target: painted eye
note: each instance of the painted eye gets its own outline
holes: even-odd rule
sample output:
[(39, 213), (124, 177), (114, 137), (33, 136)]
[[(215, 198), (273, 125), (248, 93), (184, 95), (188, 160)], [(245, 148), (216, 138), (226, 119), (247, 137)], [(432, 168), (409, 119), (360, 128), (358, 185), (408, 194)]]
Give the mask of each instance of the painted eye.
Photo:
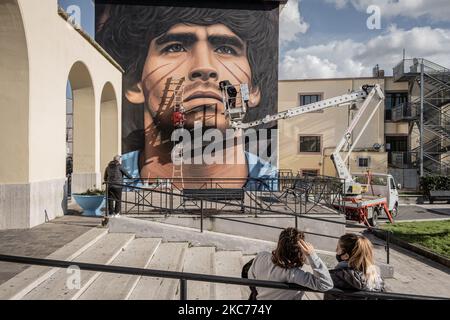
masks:
[(180, 44), (174, 44), (167, 46), (164, 50), (164, 52), (176, 53), (179, 52), (186, 52), (186, 49)]
[(237, 54), (236, 50), (229, 46), (221, 46), (214, 50), (218, 53), (222, 54), (237, 55)]

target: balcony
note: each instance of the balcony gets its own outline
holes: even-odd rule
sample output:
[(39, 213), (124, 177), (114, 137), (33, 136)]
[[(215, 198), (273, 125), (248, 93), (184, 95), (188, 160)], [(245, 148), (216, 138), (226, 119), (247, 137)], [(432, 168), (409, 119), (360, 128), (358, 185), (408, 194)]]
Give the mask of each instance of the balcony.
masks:
[(399, 168), (404, 169), (417, 168), (419, 162), (418, 159), (418, 152), (398, 152), (394, 151), (388, 153), (388, 163), (391, 168)]
[(408, 81), (420, 75), (421, 67), (422, 63), (424, 67), (424, 73), (435, 76), (437, 75), (442, 76), (446, 76), (450, 75), (450, 70), (438, 64), (432, 62), (428, 60), (420, 58), (414, 58), (412, 59), (405, 59), (403, 60), (393, 68), (393, 73), (394, 81)]
[(406, 121), (411, 121), (416, 119), (420, 115), (420, 111), (419, 107), (421, 107), (416, 103), (404, 103), (393, 108), (391, 112), (391, 119), (393, 122)]
[(398, 64), (394, 67), (393, 72), (394, 81), (407, 81), (420, 75), (420, 68), (421, 60), (423, 59), (404, 59)]

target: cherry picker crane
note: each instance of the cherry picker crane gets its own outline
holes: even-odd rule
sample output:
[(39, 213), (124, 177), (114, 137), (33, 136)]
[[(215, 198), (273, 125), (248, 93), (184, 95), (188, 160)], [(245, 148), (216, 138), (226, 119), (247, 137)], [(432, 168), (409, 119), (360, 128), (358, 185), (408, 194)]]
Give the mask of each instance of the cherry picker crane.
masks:
[[(393, 222), (385, 197), (372, 196), (362, 195), (363, 186), (354, 180), (346, 164), (354, 147), (358, 142), (370, 122), (376, 114), (377, 110), (384, 101), (384, 94), (379, 85), (364, 85), (361, 90), (349, 93), (328, 99), (306, 105), (294, 107), (276, 114), (268, 115), (261, 119), (249, 122), (244, 122), (244, 118), (247, 110), (248, 98), (248, 84), (239, 84), (237, 87), (241, 90), (235, 90), (242, 94), (231, 97), (227, 94), (234, 90), (229, 90), (232, 85), (226, 80), (220, 87), (225, 108), (225, 115), (229, 121), (231, 127), (237, 130), (243, 130), (275, 121), (293, 118), (305, 114), (334, 107), (340, 107), (357, 104), (362, 104), (356, 109), (358, 110), (356, 114), (337, 145), (331, 157), (337, 172), (338, 177), (343, 181), (343, 189), (344, 201), (338, 208), (343, 210), (349, 220), (356, 220), (372, 226), (376, 224), (376, 218), (383, 210), (392, 224)], [(352, 134), (367, 109), (370, 113), (361, 130), (353, 140)], [(344, 157), (340, 154), (344, 153)], [(374, 105), (372, 109), (369, 108)]]

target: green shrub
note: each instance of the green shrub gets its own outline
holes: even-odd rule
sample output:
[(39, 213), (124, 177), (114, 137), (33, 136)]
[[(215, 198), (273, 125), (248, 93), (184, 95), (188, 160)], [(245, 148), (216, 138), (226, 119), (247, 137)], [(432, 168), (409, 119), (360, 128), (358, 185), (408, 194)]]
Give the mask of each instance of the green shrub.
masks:
[(106, 191), (95, 188), (89, 188), (86, 192), (82, 193), (78, 194), (80, 195), (85, 196), (98, 196), (105, 195), (105, 192)]
[(441, 190), (450, 190), (450, 177), (448, 176), (435, 175), (431, 176), (426, 176), (421, 178), (420, 181), (420, 188), (424, 195), (429, 195), (430, 191)]

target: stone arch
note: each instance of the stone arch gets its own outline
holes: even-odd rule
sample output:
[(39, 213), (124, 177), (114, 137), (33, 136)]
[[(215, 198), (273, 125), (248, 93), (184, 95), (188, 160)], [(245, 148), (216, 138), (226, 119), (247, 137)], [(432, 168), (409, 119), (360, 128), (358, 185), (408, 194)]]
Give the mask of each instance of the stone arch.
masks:
[(114, 157), (112, 156), (119, 154), (120, 149), (119, 124), (119, 113), (117, 97), (113, 86), (109, 81), (104, 85), (101, 97), (100, 118), (100, 169), (104, 170), (109, 161)]
[(0, 184), (16, 184), (27, 183), (29, 178), (29, 64), (27, 40), (20, 6), (17, 0), (1, 0), (0, 5), (0, 117), (0, 144), (2, 148), (0, 155)]
[(73, 162), (72, 191), (76, 193), (81, 192), (96, 185), (97, 180), (96, 169), (96, 150), (95, 146), (96, 128), (95, 96), (94, 87), (91, 75), (87, 66), (81, 61), (76, 61), (71, 68), (68, 77), (72, 90), (73, 106)]

